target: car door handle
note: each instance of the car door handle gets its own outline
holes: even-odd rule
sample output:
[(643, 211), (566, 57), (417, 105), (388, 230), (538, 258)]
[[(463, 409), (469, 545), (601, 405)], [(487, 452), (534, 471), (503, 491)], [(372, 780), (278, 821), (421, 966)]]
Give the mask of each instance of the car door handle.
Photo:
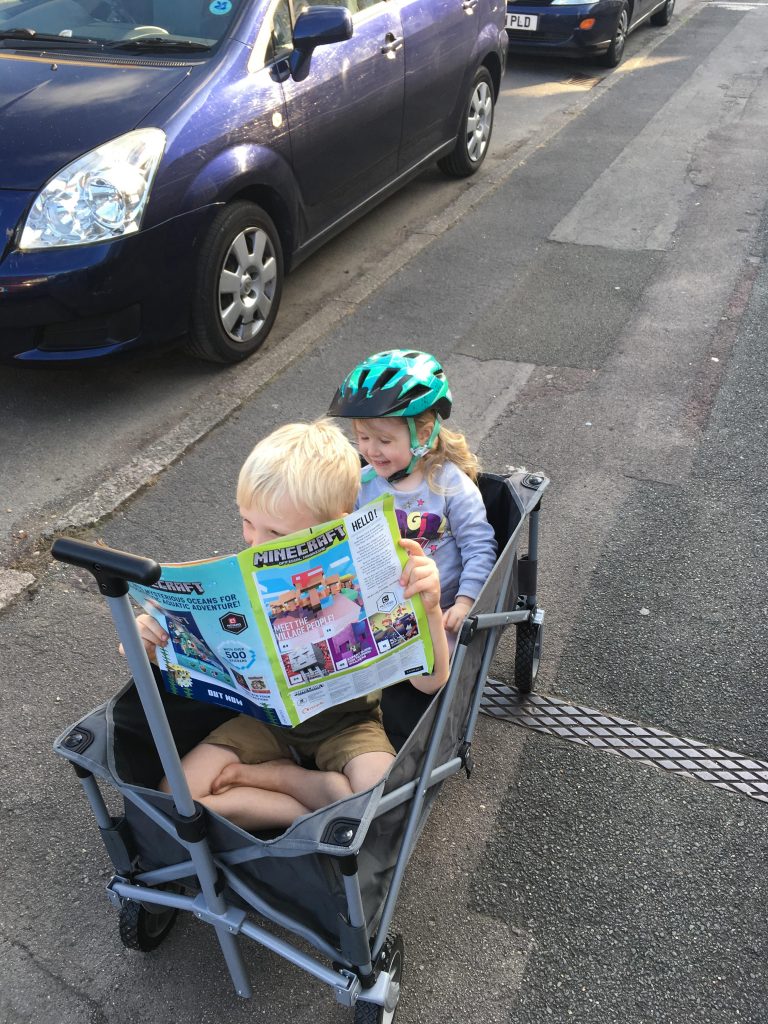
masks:
[(474, 10), (477, 6), (478, 0), (463, 0), (462, 5), (462, 9), (466, 12), (470, 12)]
[(386, 43), (381, 49), (381, 53), (392, 58), (396, 55), (396, 51), (403, 47), (403, 37), (397, 37), (392, 33), (388, 33), (385, 37)]

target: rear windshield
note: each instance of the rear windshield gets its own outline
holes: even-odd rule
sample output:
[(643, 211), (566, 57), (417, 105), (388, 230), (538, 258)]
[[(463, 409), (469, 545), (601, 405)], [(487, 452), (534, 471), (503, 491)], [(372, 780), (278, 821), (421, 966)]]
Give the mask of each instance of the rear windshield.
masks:
[(165, 38), (172, 48), (174, 41), (190, 41), (212, 47), (222, 39), (246, 0), (0, 0), (0, 40), (16, 37), (21, 41), (27, 36), (27, 45), (34, 45), (34, 35), (61, 37), (62, 41), (88, 39), (109, 43), (129, 42), (144, 38), (157, 45)]

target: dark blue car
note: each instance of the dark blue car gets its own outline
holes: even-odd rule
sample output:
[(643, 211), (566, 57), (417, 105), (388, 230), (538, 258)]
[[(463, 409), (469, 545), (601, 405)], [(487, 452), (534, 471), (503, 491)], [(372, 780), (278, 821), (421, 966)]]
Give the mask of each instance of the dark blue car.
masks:
[(215, 362), (235, 362), (251, 354), (265, 339), (277, 314), (285, 272), (434, 160), (451, 176), (468, 176), (478, 169), (487, 153), (507, 48), (502, 0), (348, 0), (342, 5), (295, 4), (286, 0), (3, 0), (0, 14), (0, 358), (52, 362), (87, 359), (183, 339), (191, 352)]
[(652, 25), (663, 26), (669, 23), (676, 0), (597, 0), (591, 3), (583, 0), (507, 0), (507, 13), (506, 24), (511, 49), (520, 52), (555, 54), (588, 58), (609, 67), (616, 67), (623, 57), (626, 39), (630, 32), (649, 19)]

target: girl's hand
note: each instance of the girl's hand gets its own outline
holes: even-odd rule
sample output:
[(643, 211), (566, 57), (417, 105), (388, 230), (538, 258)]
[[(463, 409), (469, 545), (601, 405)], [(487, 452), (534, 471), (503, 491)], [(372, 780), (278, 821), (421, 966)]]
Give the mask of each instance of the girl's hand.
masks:
[(419, 593), (427, 615), (428, 627), (432, 641), (434, 656), (433, 674), (409, 678), (411, 683), (419, 691), (429, 694), (436, 692), (448, 679), (450, 658), (440, 604), (440, 582), (436, 563), (424, 554), (416, 540), (401, 538), (400, 543), (409, 556), (400, 578), (400, 583), (404, 590), (404, 597), (408, 599)]
[(446, 630), (454, 633), (458, 633), (473, 603), (471, 599), (465, 597), (459, 596), (453, 606), (445, 610), (443, 614), (443, 623)]
[[(156, 662), (156, 646), (164, 647), (169, 641), (168, 635), (161, 625), (151, 616), (147, 614), (141, 614), (135, 619), (145, 650), (151, 662)], [(122, 642), (119, 646), (119, 653), (125, 657), (125, 651)]]
[(404, 567), (400, 579), (400, 585), (404, 587), (404, 598), (409, 599), (419, 593), (425, 609), (428, 613), (439, 608), (440, 600), (440, 583), (438, 570), (435, 562), (423, 553), (421, 546), (415, 540), (403, 538), (398, 542), (408, 554), (409, 558)]

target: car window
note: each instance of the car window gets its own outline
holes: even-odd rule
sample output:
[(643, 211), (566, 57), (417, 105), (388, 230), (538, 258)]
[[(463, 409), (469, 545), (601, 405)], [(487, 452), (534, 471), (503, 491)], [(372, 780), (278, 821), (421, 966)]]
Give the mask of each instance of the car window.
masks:
[(0, 31), (18, 28), (30, 29), (37, 33), (54, 34), (66, 39), (94, 39), (105, 43), (135, 40), (142, 37), (167, 37), (168, 41), (190, 40), (213, 46), (220, 41), (229, 30), (245, 0), (202, 0), (198, 2), (180, 2), (176, 0), (0, 0)]
[(314, 6), (322, 5), (345, 6), (353, 16), (357, 13), (384, 2), (386, 0), (296, 0), (292, 5), (291, 0), (279, 0), (272, 13), (267, 46), (266, 63), (284, 59), (293, 51), (292, 30), (295, 19), (303, 12)]
[(381, 2), (381, 0), (300, 0), (297, 4), (297, 15), (313, 6), (321, 5), (326, 6), (342, 6), (347, 8), (350, 12), (353, 15), (366, 6), (370, 6), (371, 2)]
[(290, 0), (281, 0), (276, 6), (273, 13), (269, 45), (269, 60), (280, 60), (289, 55), (293, 49), (292, 38), (292, 16)]

